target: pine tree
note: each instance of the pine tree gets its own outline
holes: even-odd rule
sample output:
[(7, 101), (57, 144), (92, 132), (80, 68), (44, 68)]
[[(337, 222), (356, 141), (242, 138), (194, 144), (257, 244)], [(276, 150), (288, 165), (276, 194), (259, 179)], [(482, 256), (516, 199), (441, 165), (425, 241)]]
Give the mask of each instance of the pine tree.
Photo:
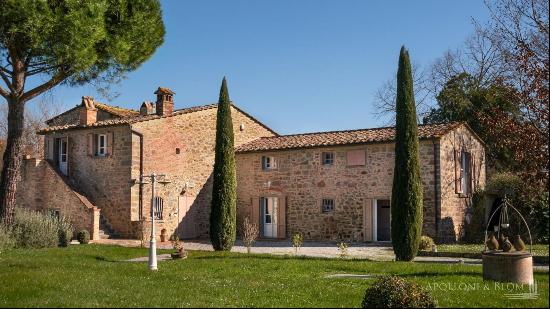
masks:
[(236, 238), (236, 176), (233, 126), (231, 114), (231, 105), (225, 76), (221, 86), (217, 114), (215, 158), (213, 177), (213, 190), (210, 219), (210, 236), (212, 244), (215, 250), (231, 250)]
[(396, 260), (410, 261), (416, 256), (422, 229), (423, 203), (422, 185), (420, 175), (418, 129), (413, 87), (412, 71), (408, 53), (403, 45), (400, 52), (397, 80), (395, 143), (395, 163), (391, 205), (392, 220), (391, 225), (392, 242)]

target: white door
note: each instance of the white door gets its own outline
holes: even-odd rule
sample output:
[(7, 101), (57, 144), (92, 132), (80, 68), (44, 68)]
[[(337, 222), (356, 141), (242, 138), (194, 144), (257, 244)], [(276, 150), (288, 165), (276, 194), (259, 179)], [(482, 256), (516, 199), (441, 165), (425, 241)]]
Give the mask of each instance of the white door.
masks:
[(274, 197), (269, 197), (265, 198), (262, 198), (262, 203), (261, 207), (262, 207), (263, 232), (263, 236), (267, 238), (277, 238), (277, 224), (278, 198)]
[(65, 175), (67, 175), (67, 171), (68, 171), (67, 167), (68, 161), (67, 163), (68, 156), (67, 158), (68, 148), (68, 142), (66, 138), (61, 138), (59, 141), (59, 168), (61, 172)]

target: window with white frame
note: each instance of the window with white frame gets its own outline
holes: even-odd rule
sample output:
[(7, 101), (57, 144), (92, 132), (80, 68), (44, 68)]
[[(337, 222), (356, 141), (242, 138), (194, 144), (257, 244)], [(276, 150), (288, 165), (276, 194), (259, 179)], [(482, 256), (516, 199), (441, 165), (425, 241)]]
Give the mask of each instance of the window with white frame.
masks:
[(275, 157), (271, 156), (262, 156), (262, 169), (265, 170), (272, 170), (277, 168), (277, 163)]
[(325, 165), (333, 165), (334, 161), (334, 153), (332, 152), (323, 152), (322, 155), (322, 164)]
[(322, 202), (321, 207), (322, 213), (330, 213), (334, 212), (334, 199), (322, 199)]
[(107, 147), (107, 136), (104, 134), (98, 134), (97, 137), (98, 137), (97, 142), (97, 155), (100, 156), (104, 156), (106, 155)]

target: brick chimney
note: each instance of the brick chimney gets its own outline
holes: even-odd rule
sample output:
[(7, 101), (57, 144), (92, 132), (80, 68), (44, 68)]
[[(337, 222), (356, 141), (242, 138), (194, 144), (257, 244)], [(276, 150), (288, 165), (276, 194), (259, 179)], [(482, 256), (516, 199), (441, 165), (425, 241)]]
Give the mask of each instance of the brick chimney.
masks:
[(175, 93), (169, 89), (160, 87), (154, 92), (157, 96), (156, 105), (156, 114), (162, 116), (171, 115), (174, 109), (173, 96)]
[(141, 116), (145, 116), (153, 114), (155, 114), (155, 106), (152, 102), (146, 101), (144, 102), (143, 102), (140, 108), (140, 114)]
[(94, 101), (92, 97), (83, 96), (82, 101), (80, 113), (80, 122), (79, 120), (80, 125), (89, 125), (96, 122), (97, 120), (97, 109), (96, 109)]

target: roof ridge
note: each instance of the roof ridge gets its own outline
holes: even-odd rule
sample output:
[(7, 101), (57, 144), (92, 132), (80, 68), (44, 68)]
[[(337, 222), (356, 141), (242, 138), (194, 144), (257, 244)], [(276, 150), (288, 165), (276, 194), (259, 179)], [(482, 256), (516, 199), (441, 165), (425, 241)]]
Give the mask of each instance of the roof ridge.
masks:
[[(382, 127), (374, 127), (368, 128), (352, 129), (338, 130), (324, 131), (308, 132), (302, 133), (288, 134), (276, 136), (264, 137), (260, 137), (263, 139), (278, 138), (278, 137), (282, 138), (287, 137), (301, 136), (321, 134), (342, 133), (347, 133), (361, 131), (372, 131), (379, 130), (394, 129), (396, 126), (386, 126)], [(419, 124), (418, 127), (426, 127), (442, 125), (455, 125), (465, 123), (458, 121), (454, 121), (450, 122), (445, 122), (429, 124)]]

